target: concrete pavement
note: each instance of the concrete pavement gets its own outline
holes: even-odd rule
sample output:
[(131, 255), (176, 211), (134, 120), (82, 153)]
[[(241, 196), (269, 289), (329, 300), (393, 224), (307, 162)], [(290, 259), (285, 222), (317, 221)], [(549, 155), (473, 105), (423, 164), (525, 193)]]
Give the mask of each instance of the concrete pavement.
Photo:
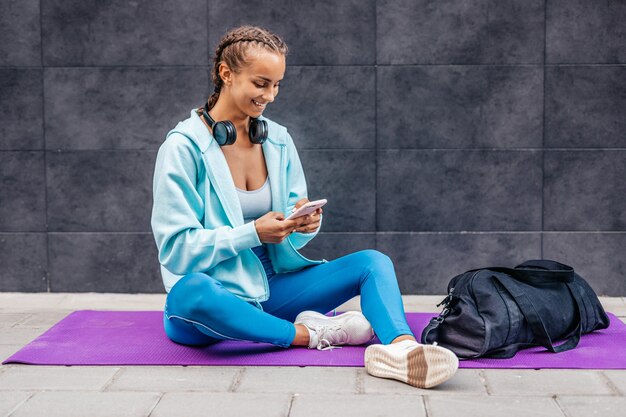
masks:
[[(450, 380), (436, 388), (428, 390), (417, 389), (397, 381), (372, 377), (361, 368), (333, 367), (109, 366), (37, 366), (11, 364), (0, 366), (0, 417), (37, 416), (114, 416), (143, 417), (178, 416), (315, 416), (328, 415), (389, 416), (481, 416), (539, 416), (572, 417), (598, 415), (609, 417), (626, 415), (626, 371), (576, 370), (499, 370), (462, 369)], [(0, 359), (5, 359), (74, 310), (85, 309), (118, 310), (162, 310), (166, 294), (36, 293), (0, 293)], [(435, 306), (444, 296), (404, 296), (405, 311), (439, 311)], [(604, 298), (600, 299), (607, 310), (626, 320), (626, 301), (620, 297)], [(337, 310), (360, 309), (357, 297)]]

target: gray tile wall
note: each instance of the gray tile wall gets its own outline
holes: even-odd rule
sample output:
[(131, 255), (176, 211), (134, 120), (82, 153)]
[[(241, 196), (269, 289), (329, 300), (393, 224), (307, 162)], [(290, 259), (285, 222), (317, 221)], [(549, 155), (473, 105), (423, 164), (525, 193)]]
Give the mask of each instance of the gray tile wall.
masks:
[(266, 110), (266, 116), (288, 127), (298, 147), (307, 177), (310, 199), (328, 198), (322, 233), (302, 251), (306, 256), (333, 259), (361, 249), (375, 248), (391, 256), (404, 294), (444, 293), (449, 278), (465, 270), (494, 265), (512, 266), (527, 259), (546, 257), (573, 265), (601, 295), (626, 295), (626, 25), (626, 3), (585, 0), (531, 0), (512, 2), (489, 0), (359, 0), (302, 2), (269, 0), (224, 1), (216, 0), (136, 1), (0, 0), (0, 291), (163, 292), (154, 241), (150, 230), (151, 186), (156, 151), (168, 130), (206, 99), (210, 90), (209, 61), (220, 37), (231, 27), (248, 23), (266, 27), (281, 35), (290, 47), (287, 70), (278, 99)]

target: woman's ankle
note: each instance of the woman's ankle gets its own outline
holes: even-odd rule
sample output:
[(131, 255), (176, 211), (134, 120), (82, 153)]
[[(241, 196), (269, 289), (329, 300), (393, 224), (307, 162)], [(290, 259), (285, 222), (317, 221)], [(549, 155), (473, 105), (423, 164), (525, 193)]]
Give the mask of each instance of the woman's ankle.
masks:
[(414, 336), (410, 335), (400, 335), (391, 341), (390, 344), (392, 344), (400, 342), (404, 340), (412, 340), (417, 342), (417, 341)]
[(305, 325), (299, 324), (295, 324), (296, 334), (293, 341), (292, 341), (291, 345), (296, 346), (308, 346), (310, 341), (310, 335), (308, 330)]

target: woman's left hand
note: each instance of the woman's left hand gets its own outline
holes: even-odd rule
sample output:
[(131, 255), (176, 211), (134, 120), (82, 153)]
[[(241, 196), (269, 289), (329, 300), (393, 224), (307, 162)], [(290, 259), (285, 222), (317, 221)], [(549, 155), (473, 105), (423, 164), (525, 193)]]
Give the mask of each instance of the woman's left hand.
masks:
[[(320, 224), (320, 216), (323, 211), (322, 207), (315, 210), (316, 211), (304, 217), (304, 222), (299, 227), (294, 230), (301, 233), (312, 233), (319, 228)], [(309, 202), (308, 198), (303, 198), (296, 203), (295, 208), (296, 209)]]

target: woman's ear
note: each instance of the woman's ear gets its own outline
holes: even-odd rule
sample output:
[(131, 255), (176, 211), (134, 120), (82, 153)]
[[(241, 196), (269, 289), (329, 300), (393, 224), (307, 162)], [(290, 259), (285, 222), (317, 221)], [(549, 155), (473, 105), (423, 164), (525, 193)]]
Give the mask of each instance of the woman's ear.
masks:
[(221, 62), (219, 67), (219, 71), (220, 77), (222, 80), (224, 84), (230, 86), (232, 83), (232, 72), (229, 68), (227, 64), (223, 62)]

